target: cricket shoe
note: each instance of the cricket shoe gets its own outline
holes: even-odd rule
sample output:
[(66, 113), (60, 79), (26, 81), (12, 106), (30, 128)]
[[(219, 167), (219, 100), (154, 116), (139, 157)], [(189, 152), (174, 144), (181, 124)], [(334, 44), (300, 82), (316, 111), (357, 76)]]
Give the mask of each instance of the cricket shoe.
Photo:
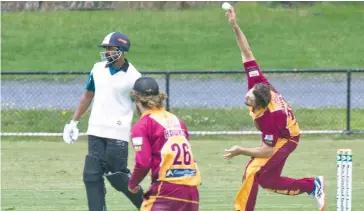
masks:
[(312, 193), (310, 194), (313, 196), (314, 196), (318, 203), (319, 209), (320, 211), (324, 211), (326, 207), (326, 203), (325, 186), (325, 180), (323, 176), (319, 176), (315, 178), (314, 183), (314, 188)]

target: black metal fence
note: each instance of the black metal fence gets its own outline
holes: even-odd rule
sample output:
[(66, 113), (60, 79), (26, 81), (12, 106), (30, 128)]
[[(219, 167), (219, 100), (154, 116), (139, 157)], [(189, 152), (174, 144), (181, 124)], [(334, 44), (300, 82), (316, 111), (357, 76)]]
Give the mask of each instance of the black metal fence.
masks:
[[(364, 69), (328, 70), (269, 70), (263, 71), (272, 84), (294, 108), (294, 112), (302, 130), (310, 131), (311, 130), (337, 133), (342, 132), (347, 134), (364, 132)], [(167, 109), (175, 113), (186, 122), (190, 130), (195, 131), (225, 132), (232, 131), (256, 131), (243, 101), (247, 88), (246, 76), (241, 70), (231, 71), (150, 71), (142, 73), (156, 78), (162, 91), (166, 92), (169, 97), (166, 102)], [(1, 97), (2, 123), (1, 133), (13, 132), (17, 133), (30, 132), (34, 133), (41, 132), (61, 132), (65, 123), (69, 121), (84, 89), (89, 72), (2, 72)], [(87, 117), (83, 117), (80, 131), (86, 131)]]

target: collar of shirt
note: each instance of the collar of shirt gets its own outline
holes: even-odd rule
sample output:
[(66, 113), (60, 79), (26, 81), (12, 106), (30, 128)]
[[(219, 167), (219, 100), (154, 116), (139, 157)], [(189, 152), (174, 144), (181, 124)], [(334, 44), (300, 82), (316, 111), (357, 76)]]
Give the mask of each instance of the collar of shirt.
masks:
[(109, 67), (110, 74), (113, 75), (119, 72), (120, 71), (127, 72), (129, 65), (129, 63), (127, 59), (126, 58), (124, 64), (120, 67), (118, 68), (114, 68), (112, 65), (108, 64), (107, 63), (106, 67)]
[(254, 107), (250, 106), (248, 107), (250, 112), (250, 116), (254, 119), (261, 117), (267, 109), (267, 107), (265, 108), (259, 108), (255, 113), (254, 111)]
[(164, 112), (166, 110), (163, 108), (159, 108), (161, 109), (150, 109), (146, 111), (142, 114), (140, 118), (142, 118), (147, 115), (149, 114), (161, 112)]

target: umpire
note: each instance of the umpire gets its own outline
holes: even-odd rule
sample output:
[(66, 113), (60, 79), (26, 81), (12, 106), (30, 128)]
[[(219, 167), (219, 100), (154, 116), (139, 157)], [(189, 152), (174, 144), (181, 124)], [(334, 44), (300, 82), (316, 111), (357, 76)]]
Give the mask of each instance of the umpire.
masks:
[(128, 184), (130, 172), (127, 167), (128, 151), (128, 143), (130, 136), (131, 124), (133, 116), (133, 105), (130, 95), (134, 82), (142, 76), (136, 69), (125, 57), (125, 53), (129, 51), (130, 45), (130, 40), (124, 35), (119, 32), (112, 32), (107, 35), (100, 46), (105, 49), (100, 54), (104, 61), (95, 63), (89, 77), (84, 94), (82, 95), (78, 106), (70, 123), (65, 125), (64, 129), (63, 138), (66, 143), (71, 144), (77, 140), (78, 136), (78, 130), (77, 125), (78, 121), (88, 108), (93, 99), (93, 104), (87, 132), (88, 136), (88, 155), (86, 155), (83, 175), (83, 179), (86, 189), (89, 211), (106, 211), (105, 196), (106, 192), (103, 175), (107, 178), (112, 186), (118, 191), (123, 192), (139, 211), (142, 200), (143, 190), (133, 195), (128, 189)]

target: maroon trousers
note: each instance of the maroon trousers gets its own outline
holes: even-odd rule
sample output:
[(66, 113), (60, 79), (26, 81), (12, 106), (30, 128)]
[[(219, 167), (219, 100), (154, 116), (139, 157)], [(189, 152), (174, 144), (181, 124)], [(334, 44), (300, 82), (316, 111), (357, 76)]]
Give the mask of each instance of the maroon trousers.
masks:
[(269, 158), (252, 158), (247, 165), (245, 171), (243, 178), (243, 182), (236, 196), (235, 203), (235, 211), (253, 211), (255, 206), (259, 185), (265, 189), (274, 192), (287, 195), (297, 195), (302, 193), (306, 193), (310, 194), (312, 192), (314, 185), (314, 178), (309, 178), (295, 179), (287, 177), (282, 177), (281, 175), (285, 162), (290, 154), (292, 152), (296, 149), (298, 142), (298, 138), (290, 140), (284, 139), (279, 139), (274, 149), (274, 155)]
[(153, 183), (149, 190), (145, 194), (143, 203), (140, 211), (198, 211), (199, 205), (199, 195), (197, 187), (194, 187), (163, 182), (157, 182)]

